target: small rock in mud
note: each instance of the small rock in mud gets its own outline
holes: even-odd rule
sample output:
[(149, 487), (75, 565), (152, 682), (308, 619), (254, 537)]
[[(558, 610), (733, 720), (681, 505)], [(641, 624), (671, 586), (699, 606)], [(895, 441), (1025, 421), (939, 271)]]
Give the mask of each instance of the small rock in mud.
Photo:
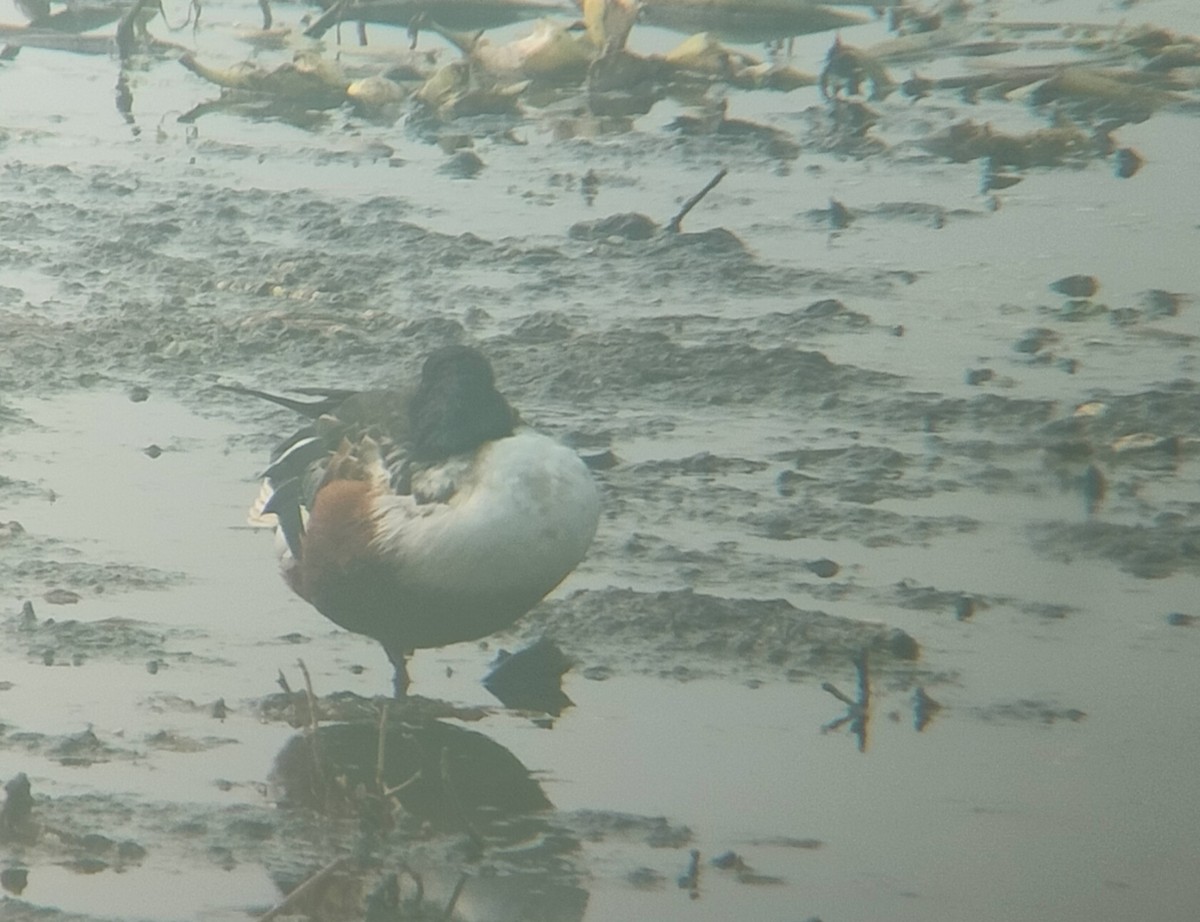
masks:
[(662, 886), (665, 880), (664, 875), (649, 867), (639, 867), (628, 873), (625, 878), (633, 887), (644, 890), (657, 888)]
[(1173, 612), (1168, 614), (1166, 620), (1169, 625), (1174, 626), (1193, 626), (1200, 620), (1197, 616), (1178, 612)]
[(581, 457), (586, 466), (591, 470), (600, 471), (609, 470), (617, 466), (620, 462), (618, 457), (612, 450), (606, 450), (600, 453), (589, 455), (582, 455)]
[(117, 751), (100, 740), (92, 730), (88, 729), (71, 736), (63, 737), (47, 749), (47, 754), (63, 765), (87, 766), (100, 762), (107, 762)]
[(55, 588), (44, 593), (43, 598), (47, 603), (59, 605), (75, 604), (81, 601), (82, 597), (77, 593), (72, 591), (59, 588)]
[(569, 318), (557, 311), (537, 311), (523, 319), (513, 330), (511, 335), (518, 342), (534, 344), (552, 343), (569, 339), (574, 333), (573, 325)]
[(617, 237), (629, 240), (647, 240), (654, 236), (659, 230), (657, 223), (646, 215), (638, 213), (625, 213), (611, 215), (597, 220), (576, 222), (567, 233), (572, 239), (585, 240), (601, 240), (611, 237)]
[(161, 447), (156, 444), (150, 444), (142, 450), (143, 454), (152, 459), (156, 459), (162, 455), (164, 451)]
[(459, 150), (449, 157), (437, 170), (442, 174), (461, 179), (470, 179), (478, 175), (484, 169), (484, 162), (473, 150)]
[(1056, 332), (1047, 328), (1036, 328), (1026, 331), (1013, 347), (1014, 351), (1032, 355), (1037, 353), (1047, 346), (1056, 342), (1060, 337)]
[(968, 385), (977, 386), (992, 380), (995, 376), (993, 369), (984, 368), (982, 369), (972, 369), (967, 371), (965, 375), (965, 381)]
[(804, 565), (806, 569), (823, 579), (827, 579), (837, 575), (840, 570), (840, 566), (836, 562), (826, 558), (821, 558), (811, 561), (807, 561)]
[(0, 887), (6, 892), (19, 897), (24, 891), (28, 883), (28, 869), (21, 867), (11, 867), (0, 870)]
[(150, 394), (150, 389), (141, 385), (131, 387), (128, 394), (130, 402), (138, 403), (148, 401)]
[(1107, 305), (1093, 301), (1087, 298), (1075, 298), (1067, 301), (1057, 313), (1058, 318), (1070, 322), (1077, 322), (1084, 321), (1110, 313)]
[(826, 213), (828, 222), (831, 229), (838, 230), (847, 228), (854, 221), (854, 215), (851, 210), (838, 200), (830, 198), (829, 203), (829, 208)]
[(797, 484), (816, 482), (817, 478), (792, 470), (784, 470), (776, 478), (776, 488), (779, 495), (789, 497), (795, 494)]
[(1099, 289), (1099, 284), (1095, 277), (1077, 274), (1061, 278), (1050, 284), (1050, 289), (1073, 299), (1080, 299), (1091, 298)]
[(1147, 318), (1153, 319), (1178, 316), (1187, 298), (1181, 294), (1161, 289), (1152, 289), (1143, 293), (1140, 299)]
[(895, 628), (890, 631), (887, 638), (886, 648), (895, 659), (911, 661), (919, 660), (921, 654), (920, 645), (911, 635), (899, 628)]
[(20, 772), (5, 784), (6, 799), (3, 808), (0, 808), (0, 841), (29, 841), (37, 834), (32, 817), (34, 801), (31, 791), (31, 785), (26, 773)]
[(0, 543), (6, 543), (25, 534), (25, 530), (21, 523), (15, 521), (0, 522)]
[(721, 869), (736, 869), (746, 866), (741, 856), (731, 850), (719, 854), (711, 859), (711, 864), (715, 867)]
[(1118, 178), (1127, 179), (1135, 175), (1143, 165), (1144, 160), (1138, 152), (1132, 148), (1126, 147), (1117, 150), (1114, 155), (1114, 172)]

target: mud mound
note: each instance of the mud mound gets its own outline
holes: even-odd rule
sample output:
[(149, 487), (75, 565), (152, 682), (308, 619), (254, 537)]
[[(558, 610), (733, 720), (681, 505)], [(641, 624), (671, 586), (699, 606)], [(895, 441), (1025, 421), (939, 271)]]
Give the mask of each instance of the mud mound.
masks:
[(705, 674), (752, 670), (799, 676), (841, 665), (866, 648), (892, 668), (919, 658), (919, 646), (910, 636), (882, 625), (857, 622), (797, 608), (783, 599), (724, 598), (685, 590), (651, 593), (622, 589), (577, 592), (568, 598), (544, 603), (523, 627), (525, 631), (544, 631), (556, 637), (568, 654), (583, 657), (585, 668), (602, 667), (687, 678)]

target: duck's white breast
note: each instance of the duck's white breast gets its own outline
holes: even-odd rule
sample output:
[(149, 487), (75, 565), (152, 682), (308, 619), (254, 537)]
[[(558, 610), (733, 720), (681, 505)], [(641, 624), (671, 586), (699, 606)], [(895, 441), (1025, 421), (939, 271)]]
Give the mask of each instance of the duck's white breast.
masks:
[(375, 546), (382, 557), (394, 562), (402, 582), (434, 592), (440, 588), (471, 592), (548, 592), (582, 560), (594, 535), (599, 519), (599, 495), (591, 474), (575, 452), (532, 430), (521, 430), (513, 436), (485, 444), (469, 463), (450, 461), (462, 469), (454, 474), (457, 490), (447, 502), (417, 504), (411, 496), (385, 496), (378, 499)]

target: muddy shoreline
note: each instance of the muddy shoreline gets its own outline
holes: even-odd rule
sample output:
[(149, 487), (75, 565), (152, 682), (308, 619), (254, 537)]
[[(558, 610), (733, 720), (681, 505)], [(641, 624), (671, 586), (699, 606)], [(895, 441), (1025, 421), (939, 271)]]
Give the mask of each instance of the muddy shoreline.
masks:
[[(298, 918), (831, 919), (1186, 918), (1200, 899), (1189, 867), (1197, 805), (1147, 778), (1182, 777), (1200, 754), (1192, 737), (1200, 555), (1200, 346), (1193, 163), (1200, 19), (1174, 0), (1111, 9), (1092, 0), (990, 1), (929, 31), (896, 36), (883, 18), (842, 29), (839, 42), (874, 56), (829, 58), (833, 33), (799, 35), (788, 58), (745, 44), (790, 91), (748, 85), (745, 58), (727, 57), (723, 73), (620, 99), (630, 112), (590, 111), (586, 90), (536, 87), (507, 115), (371, 118), (348, 106), (285, 114), (242, 104), (195, 112), (217, 89), (157, 51), (128, 63), (28, 46), (0, 68), (17, 100), (0, 136), (7, 199), (0, 219), (0, 693), (0, 919), (256, 919), (280, 904)], [(244, 525), (264, 457), (295, 420), (216, 385), (372, 387), (409, 379), (430, 349), (458, 341), (479, 345), (522, 416), (588, 458), (605, 498), (601, 527), (589, 558), (555, 594), (504, 635), (415, 656), (413, 705), (388, 703), (388, 665), (375, 644), (333, 629), (277, 580), (268, 536)], [(504, 707), (479, 683), (498, 654), (549, 636), (571, 661), (560, 715)], [(191, 40), (198, 59), (278, 68), (292, 54), (238, 38), (253, 11), (219, 4)], [(323, 45), (351, 73), (457, 55), (432, 34), (407, 58), (398, 34), (374, 25), (367, 49)], [(643, 22), (630, 35), (635, 53), (664, 56), (682, 38)], [(671, 234), (665, 225), (721, 168), (730, 170)], [(132, 100), (113, 110), (118, 71)]]

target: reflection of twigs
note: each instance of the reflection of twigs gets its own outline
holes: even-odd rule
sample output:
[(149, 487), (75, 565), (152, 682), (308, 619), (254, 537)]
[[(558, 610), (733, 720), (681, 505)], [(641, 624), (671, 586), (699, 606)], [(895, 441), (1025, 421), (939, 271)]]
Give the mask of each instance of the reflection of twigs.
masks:
[(387, 730), (388, 704), (385, 700), (381, 708), (378, 733), (378, 747), (376, 765), (376, 788), (381, 792), (385, 791), (384, 777), (385, 759), (385, 750)]
[(386, 799), (404, 790), (422, 777), (422, 772), (419, 767), (413, 775), (399, 785), (389, 788), (385, 782), (385, 770), (386, 762), (385, 758), (388, 723), (388, 702), (385, 701), (381, 709), (378, 736), (378, 747), (376, 767), (376, 788), (382, 798)]
[(467, 814), (464, 805), (459, 797), (450, 777), (448, 755), (450, 751), (446, 748), (442, 748), (440, 755), (440, 768), (443, 791), (446, 801), (465, 829), (468, 836), (476, 847), (482, 850), (484, 846), (483, 838), (475, 828)]
[(452, 917), (454, 909), (469, 879), (469, 875), (464, 872), (460, 876), (448, 902), (441, 916), (441, 922), (448, 922)]
[(850, 732), (857, 738), (859, 751), (866, 751), (868, 739), (867, 735), (869, 715), (870, 693), (870, 684), (868, 654), (867, 648), (863, 648), (853, 659), (856, 670), (858, 698), (853, 700), (830, 682), (824, 682), (821, 688), (832, 695), (848, 707), (846, 714), (822, 726), (821, 731), (826, 733), (840, 729), (844, 725), (849, 724)]
[(870, 701), (870, 682), (869, 671), (868, 650), (864, 647), (854, 661), (856, 669), (858, 684), (858, 704), (864, 711), (868, 709)]
[(258, 922), (269, 922), (284, 914), (291, 914), (290, 911), (297, 901), (324, 881), (344, 864), (345, 859), (338, 858), (316, 872), (290, 892), (285, 899), (265, 914), (258, 918)]
[(161, 7), (159, 0), (137, 0), (119, 20), (116, 32), (116, 43), (121, 61), (125, 61), (133, 54), (136, 41), (136, 25), (143, 9), (153, 4)]
[(699, 892), (700, 851), (693, 848), (690, 852), (690, 858), (688, 867), (684, 874), (678, 878), (678, 887), (688, 890), (690, 899), (698, 899)]
[(860, 752), (865, 751), (867, 747), (867, 723), (869, 715), (870, 694), (870, 684), (868, 652), (865, 646), (855, 660), (858, 682), (859, 698), (857, 710), (851, 723), (850, 731), (858, 738), (858, 747)]
[(681, 229), (681, 223), (684, 217), (726, 176), (728, 168), (721, 168), (707, 184), (698, 192), (686, 201), (680, 210), (669, 222), (666, 230), (671, 233), (679, 233)]
[(400, 784), (392, 787), (383, 787), (383, 795), (390, 797), (404, 790), (422, 778), (422, 772), (419, 768), (406, 780)]
[(269, 30), (273, 24), (273, 14), (268, 0), (258, 0), (258, 2), (263, 14), (263, 31)]
[(126, 69), (122, 69), (119, 74), (115, 94), (117, 110), (125, 122), (136, 129), (133, 113), (133, 97)]
[(821, 688), (835, 697), (840, 701), (845, 704), (852, 707), (857, 703), (842, 692), (832, 683), (827, 681), (821, 684)]

